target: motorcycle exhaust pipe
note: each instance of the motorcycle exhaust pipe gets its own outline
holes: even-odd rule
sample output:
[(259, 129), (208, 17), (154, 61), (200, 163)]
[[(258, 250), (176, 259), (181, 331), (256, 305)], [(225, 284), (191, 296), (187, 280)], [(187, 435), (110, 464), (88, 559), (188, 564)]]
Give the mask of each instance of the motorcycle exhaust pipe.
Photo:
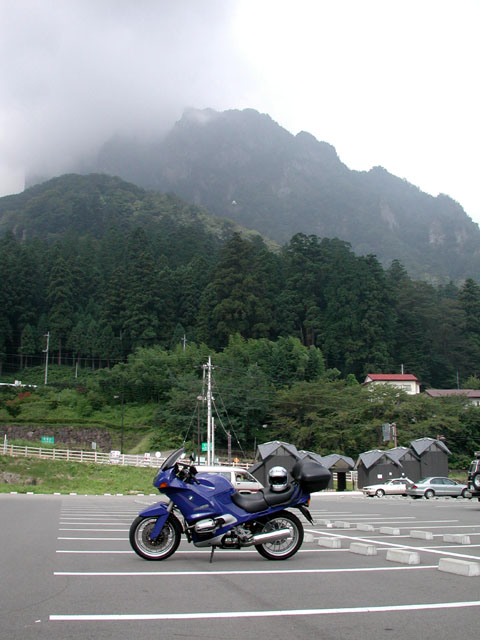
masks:
[(252, 540), (249, 542), (248, 546), (257, 545), (276, 541), (287, 537), (291, 537), (290, 529), (285, 528), (263, 533), (257, 534), (253, 536)]

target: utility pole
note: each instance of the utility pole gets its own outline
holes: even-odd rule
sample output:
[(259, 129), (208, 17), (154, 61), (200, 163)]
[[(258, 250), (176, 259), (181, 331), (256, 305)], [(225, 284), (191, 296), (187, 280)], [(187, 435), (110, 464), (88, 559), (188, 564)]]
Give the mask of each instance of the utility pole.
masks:
[(200, 403), (204, 400), (203, 396), (199, 395), (198, 397), (197, 395), (197, 464), (200, 464), (201, 448), (201, 440), (200, 417)]
[(212, 465), (212, 449), (213, 431), (212, 408), (211, 372), (212, 372), (211, 356), (208, 356), (208, 365), (203, 365), (207, 372), (207, 394), (206, 398), (207, 402), (207, 465)]
[(210, 464), (214, 464), (215, 458), (215, 428), (214, 419), (212, 416), (211, 435), (211, 460)]
[(124, 452), (124, 396), (123, 392), (119, 395), (121, 395), (121, 453), (123, 456)]
[(49, 348), (49, 344), (50, 334), (48, 330), (47, 334), (43, 334), (45, 335), (43, 336), (47, 338), (46, 350), (45, 348), (43, 351), (46, 355), (45, 360), (45, 370), (44, 383), (46, 386), (48, 379), (48, 368)]

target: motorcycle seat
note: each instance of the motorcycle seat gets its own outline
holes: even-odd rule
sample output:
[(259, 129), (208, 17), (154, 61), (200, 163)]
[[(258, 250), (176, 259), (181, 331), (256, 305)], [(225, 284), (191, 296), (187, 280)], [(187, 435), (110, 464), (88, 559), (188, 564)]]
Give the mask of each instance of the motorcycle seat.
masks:
[(265, 498), (261, 490), (251, 494), (244, 494), (236, 492), (232, 495), (232, 502), (237, 506), (249, 513), (253, 513), (263, 511), (268, 509), (268, 505), (265, 500)]
[(269, 506), (276, 506), (281, 505), (285, 503), (289, 503), (293, 494), (295, 490), (295, 485), (289, 485), (284, 491), (280, 492), (274, 492), (267, 488), (263, 490), (265, 500)]
[(232, 500), (236, 506), (241, 508), (248, 513), (253, 513), (263, 511), (271, 507), (289, 503), (295, 489), (295, 485), (289, 485), (285, 491), (281, 492), (274, 492), (268, 489), (264, 489), (252, 494), (241, 494), (237, 492), (232, 495)]

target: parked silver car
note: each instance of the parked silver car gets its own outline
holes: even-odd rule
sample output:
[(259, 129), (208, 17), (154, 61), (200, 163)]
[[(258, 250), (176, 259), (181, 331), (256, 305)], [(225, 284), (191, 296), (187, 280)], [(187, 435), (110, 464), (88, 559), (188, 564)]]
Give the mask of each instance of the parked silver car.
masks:
[(407, 495), (407, 486), (413, 484), (413, 482), (407, 478), (393, 478), (395, 479), (390, 479), (383, 483), (376, 484), (365, 486), (362, 489), (364, 495), (382, 497), (385, 495)]
[(463, 497), (464, 498), (471, 497), (467, 485), (458, 482), (445, 477), (428, 477), (422, 479), (407, 487), (407, 495), (417, 498), (421, 497), (430, 498), (437, 496)]

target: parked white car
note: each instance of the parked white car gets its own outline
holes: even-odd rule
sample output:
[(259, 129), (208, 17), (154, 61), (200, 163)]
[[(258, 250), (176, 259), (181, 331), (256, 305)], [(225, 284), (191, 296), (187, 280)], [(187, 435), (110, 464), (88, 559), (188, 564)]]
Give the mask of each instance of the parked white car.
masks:
[(412, 480), (405, 478), (396, 478), (388, 480), (383, 483), (366, 486), (362, 489), (364, 495), (382, 497), (386, 495), (407, 495), (407, 487), (414, 484)]
[(221, 466), (220, 465), (216, 466), (196, 465), (197, 473), (200, 474), (214, 474), (222, 476), (229, 480), (237, 491), (241, 493), (253, 493), (263, 488), (263, 485), (251, 474), (245, 469), (237, 467)]

